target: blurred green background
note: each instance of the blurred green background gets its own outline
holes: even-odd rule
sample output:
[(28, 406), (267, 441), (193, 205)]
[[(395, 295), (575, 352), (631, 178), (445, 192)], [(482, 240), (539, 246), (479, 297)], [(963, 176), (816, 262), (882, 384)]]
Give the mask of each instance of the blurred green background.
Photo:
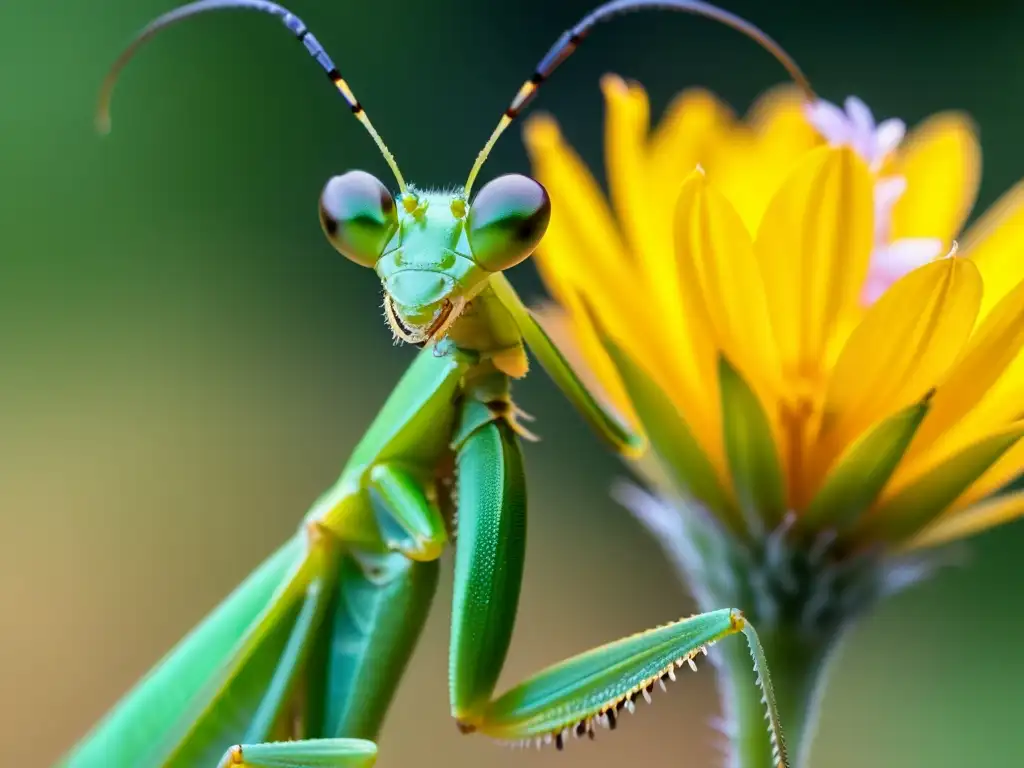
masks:
[[(93, 101), (104, 70), (132, 33), (174, 0), (3, 0), (0, 4), (0, 590), (0, 766), (47, 766), (294, 527), (311, 500), (334, 479), (359, 435), (414, 353), (389, 343), (375, 276), (344, 261), (324, 241), (316, 221), (315, 200), (326, 177), (354, 166), (388, 177), (372, 144), (300, 49), (267, 16), (220, 14), (172, 30), (143, 52), (120, 83), (112, 137), (100, 139), (91, 131)], [(830, 767), (1016, 765), (1022, 752), (1024, 582), (1019, 565), (1024, 526), (1018, 523), (973, 541), (971, 562), (886, 605), (850, 637), (828, 692), (815, 764)], [(484, 2), (293, 2), (331, 52), (414, 183), (458, 184), (509, 98), (555, 37), (592, 5), (592, 0)], [(916, 121), (939, 108), (966, 108), (980, 123), (985, 153), (982, 206), (1023, 175), (1024, 10), (1008, 2), (733, 2), (726, 4), (764, 27), (790, 50), (828, 99), (858, 93), (881, 115)], [(528, 449), (532, 518), (525, 589), (506, 682), (584, 648), (688, 612), (692, 606), (651, 540), (607, 496), (607, 479), (622, 470), (562, 403), (549, 381), (536, 374), (516, 390), (546, 440)], [(432, 620), (384, 731), (382, 766), (628, 765), (720, 765), (712, 671), (690, 677), (599, 744), (535, 755), (503, 751), (483, 739), (459, 737), (446, 712), (447, 593), (443, 584)], [(648, 12), (602, 28), (541, 94), (537, 107), (554, 113), (589, 162), (600, 167), (602, 107), (596, 81), (607, 70), (638, 78), (648, 86), (657, 110), (685, 85), (707, 85), (744, 110), (759, 91), (783, 79), (779, 68), (749, 42), (704, 20)], [(517, 130), (499, 145), (483, 176), (528, 168)], [(532, 299), (541, 294), (532, 266), (523, 266), (512, 279)]]

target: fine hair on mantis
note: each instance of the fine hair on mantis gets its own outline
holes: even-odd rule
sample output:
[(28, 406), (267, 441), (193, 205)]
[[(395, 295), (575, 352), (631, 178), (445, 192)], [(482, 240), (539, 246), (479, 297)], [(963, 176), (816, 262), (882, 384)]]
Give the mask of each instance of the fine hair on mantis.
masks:
[(397, 182), (397, 196), (369, 173), (351, 170), (326, 182), (319, 200), (320, 223), (330, 244), (351, 262), (375, 270), (384, 288), (386, 320), (396, 338), (423, 347), (359, 441), (335, 484), (316, 500), (296, 532), (166, 656), (63, 760), (73, 768), (150, 766), (357, 767), (375, 763), (376, 737), (430, 609), (444, 546), (456, 538), (449, 664), (450, 711), (460, 729), (515, 743), (564, 745), (569, 737), (593, 737), (598, 726), (614, 730), (621, 710), (630, 711), (715, 642), (742, 632), (750, 646), (766, 703), (771, 748), (780, 766), (788, 763), (768, 672), (755, 631), (738, 610), (726, 608), (677, 621), (603, 645), (545, 669), (499, 696), (494, 695), (514, 627), (525, 556), (526, 484), (520, 440), (533, 438), (511, 396), (511, 382), (527, 374), (527, 348), (582, 416), (616, 452), (637, 456), (645, 445), (585, 387), (502, 273), (529, 257), (543, 236), (552, 210), (546, 190), (534, 179), (514, 174), (495, 178), (471, 196), (475, 180), (498, 138), (532, 100), (541, 84), (578, 48), (593, 26), (620, 13), (644, 9), (674, 10), (711, 18), (744, 33), (773, 55), (808, 95), (812, 93), (801, 71), (777, 43), (745, 20), (704, 2), (617, 0), (598, 7), (560, 37), (520, 88), (477, 157), (462, 188), (450, 193), (411, 188), (344, 77), (304, 22), (284, 7), (264, 0), (200, 0), (171, 11), (146, 26), (115, 62), (102, 88), (96, 124), (108, 131), (110, 98), (118, 75), (144, 42), (166, 27), (210, 10), (249, 10), (275, 15), (321, 67), (381, 151)]

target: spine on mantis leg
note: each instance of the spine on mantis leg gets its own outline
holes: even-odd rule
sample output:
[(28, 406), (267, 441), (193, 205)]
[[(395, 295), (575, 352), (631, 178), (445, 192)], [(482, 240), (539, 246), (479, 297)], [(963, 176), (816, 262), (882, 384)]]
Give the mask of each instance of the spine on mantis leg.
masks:
[(468, 387), (452, 446), (456, 453), (457, 531), (449, 670), (451, 712), (463, 732), (477, 729), (494, 689), (508, 650), (516, 616), (524, 565), (526, 529), (526, 491), (522, 457), (512, 420), (507, 378), (495, 374)]

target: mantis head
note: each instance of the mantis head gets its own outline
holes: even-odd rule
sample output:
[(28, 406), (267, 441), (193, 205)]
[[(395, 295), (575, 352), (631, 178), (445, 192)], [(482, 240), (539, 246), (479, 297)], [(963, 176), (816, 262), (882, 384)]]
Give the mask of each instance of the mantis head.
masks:
[(498, 177), (482, 187), (468, 208), (463, 195), (438, 192), (419, 193), (407, 188), (396, 201), (385, 185), (371, 174), (361, 171), (350, 171), (327, 181), (319, 201), (320, 222), (331, 245), (349, 260), (376, 271), (383, 285), (385, 315), (395, 337), (417, 345), (441, 339), (466, 305), (486, 284), (489, 276), (521, 263), (532, 253), (545, 233), (551, 211), (549, 196), (543, 186), (529, 177), (514, 174)]

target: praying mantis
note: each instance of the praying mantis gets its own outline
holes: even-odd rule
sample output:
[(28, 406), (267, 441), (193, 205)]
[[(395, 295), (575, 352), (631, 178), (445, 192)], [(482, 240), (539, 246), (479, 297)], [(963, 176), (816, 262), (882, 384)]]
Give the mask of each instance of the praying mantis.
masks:
[(421, 191), (406, 184), (396, 162), (328, 54), (299, 18), (278, 4), (261, 0), (200, 0), (171, 11), (146, 26), (113, 65), (102, 90), (98, 121), (107, 129), (111, 94), (118, 75), (143, 42), (171, 24), (212, 10), (241, 9), (275, 15), (318, 63), (373, 139), (397, 180), (398, 196), (368, 172), (350, 171), (327, 181), (319, 200), (320, 223), (330, 244), (350, 261), (375, 270), (383, 285), (385, 317), (396, 339), (423, 347), (351, 455), (337, 482), (314, 503), (296, 532), (153, 669), (62, 762), (70, 768), (175, 765), (265, 768), (364, 767), (376, 762), (376, 737), (424, 623), (435, 592), (441, 556), (450, 537), (456, 538), (449, 666), (450, 709), (459, 729), (509, 741), (563, 746), (570, 735), (594, 737), (595, 727), (615, 728), (618, 714), (649, 694), (711, 644), (732, 634), (744, 633), (759, 673), (778, 763), (787, 762), (768, 672), (755, 631), (739, 611), (728, 608), (680, 620), (599, 647), (550, 667), (495, 698), (495, 690), (514, 627), (525, 555), (526, 485), (519, 439), (531, 439), (509, 385), (528, 372), (527, 348), (581, 415), (616, 452), (637, 456), (645, 444), (589, 391), (502, 274), (528, 257), (543, 237), (551, 210), (545, 188), (525, 175), (505, 175), (490, 181), (472, 198), (472, 186), (496, 140), (533, 99), (539, 87), (577, 47), (595, 24), (623, 12), (653, 7), (707, 16), (747, 34), (774, 55), (798, 82), (806, 83), (800, 70), (776, 43), (745, 20), (703, 2), (620, 0), (603, 4), (560, 37), (520, 89), (479, 154), (463, 187), (452, 193)]

